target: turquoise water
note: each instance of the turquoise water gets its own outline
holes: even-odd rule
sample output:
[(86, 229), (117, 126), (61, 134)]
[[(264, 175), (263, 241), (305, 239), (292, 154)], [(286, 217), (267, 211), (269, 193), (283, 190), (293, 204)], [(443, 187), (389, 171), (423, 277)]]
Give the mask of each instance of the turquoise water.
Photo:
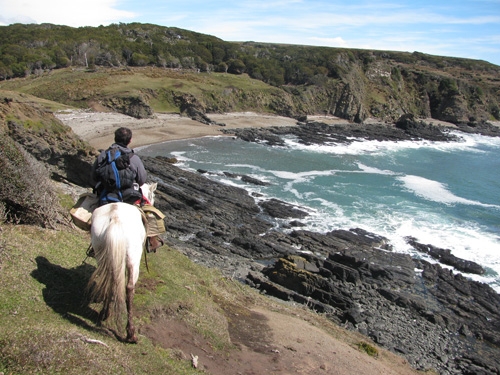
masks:
[[(190, 170), (204, 169), (217, 174), (210, 177), (226, 183), (240, 186), (263, 195), (260, 199), (276, 198), (305, 207), (311, 216), (301, 221), (308, 223), (307, 229), (321, 232), (358, 227), (389, 238), (396, 251), (414, 253), (403, 238), (413, 235), (419, 242), (450, 249), (454, 255), (477, 262), (488, 270), (485, 276), (467, 276), (488, 283), (500, 293), (500, 139), (475, 135), (462, 135), (463, 141), (458, 143), (357, 141), (349, 145), (323, 145), (303, 146), (291, 137), (286, 138), (286, 147), (271, 147), (261, 144), (249, 143), (228, 137), (213, 137), (182, 141), (175, 141), (149, 146), (138, 151), (140, 155), (176, 156), (180, 161), (180, 167)], [(225, 177), (222, 172), (245, 174), (270, 183), (270, 186), (256, 186)]]

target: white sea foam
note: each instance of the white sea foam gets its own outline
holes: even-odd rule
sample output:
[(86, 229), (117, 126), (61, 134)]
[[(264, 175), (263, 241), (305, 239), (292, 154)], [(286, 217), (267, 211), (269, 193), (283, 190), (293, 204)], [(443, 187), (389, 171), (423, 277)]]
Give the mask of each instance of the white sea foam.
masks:
[(313, 152), (342, 155), (384, 154), (388, 152), (395, 152), (407, 149), (413, 149), (430, 148), (446, 152), (461, 151), (468, 151), (481, 153), (485, 151), (477, 149), (477, 145), (485, 145), (491, 147), (500, 148), (500, 137), (490, 137), (474, 134), (469, 134), (458, 132), (449, 132), (461, 139), (460, 141), (446, 142), (437, 142), (425, 140), (413, 141), (384, 141), (357, 139), (352, 139), (352, 142), (347, 144), (339, 143), (331, 143), (307, 145), (301, 143), (294, 137), (285, 137), (284, 139), (286, 146), (295, 150), (301, 150)]
[(331, 170), (317, 171), (317, 170), (301, 172), (295, 172), (285, 171), (271, 170), (266, 172), (268, 172), (274, 175), (279, 178), (298, 181), (305, 181), (318, 176), (326, 176), (333, 175), (338, 171)]
[[(494, 148), (500, 148), (500, 137), (491, 137), (478, 134), (468, 134), (456, 131), (458, 132), (452, 132), (450, 133), (462, 139), (462, 145), (466, 147), (475, 148), (482, 145)], [(481, 150), (476, 150), (479, 151)]]
[(374, 167), (370, 167), (365, 165), (361, 163), (357, 163), (357, 164), (361, 171), (372, 174), (391, 175), (395, 175), (396, 173), (392, 171), (388, 170), (382, 170)]
[(401, 181), (408, 190), (413, 191), (416, 195), (428, 200), (449, 205), (454, 204), (460, 204), (475, 205), (479, 206), (500, 208), (500, 206), (485, 204), (480, 202), (459, 197), (450, 192), (445, 184), (443, 184), (437, 181), (427, 179), (422, 177), (410, 175), (407, 175), (396, 178)]
[(172, 157), (175, 157), (178, 161), (179, 162), (185, 164), (185, 163), (193, 161), (194, 160), (186, 156), (187, 155), (185, 151), (176, 151), (178, 152), (173, 152), (171, 153)]
[[(486, 268), (488, 275), (482, 276), (468, 274), (467, 276), (475, 280), (490, 284), (496, 291), (500, 292), (500, 238), (496, 235), (487, 231), (475, 223), (450, 221), (445, 223), (441, 217), (422, 212), (414, 217), (401, 214), (399, 218), (393, 217), (391, 225), (394, 229), (381, 234), (389, 238), (393, 244), (396, 251), (417, 254), (406, 242), (405, 237), (410, 236), (415, 237), (419, 243), (430, 244), (437, 247), (451, 250), (452, 254), (462, 259), (476, 262)], [(437, 262), (420, 254), (418, 255), (432, 262)]]
[(347, 230), (358, 227), (373, 233), (386, 237), (396, 252), (406, 253), (420, 257), (432, 263), (438, 262), (425, 254), (418, 253), (407, 242), (406, 238), (411, 236), (421, 243), (451, 250), (452, 254), (460, 258), (473, 261), (485, 267), (488, 271), (486, 276), (466, 275), (472, 279), (490, 284), (496, 291), (500, 292), (500, 238), (494, 234), (488, 232), (474, 223), (468, 223), (452, 221), (447, 222), (438, 214), (419, 211), (401, 211), (381, 210), (375, 217), (365, 212), (345, 212), (342, 207), (326, 200), (317, 198), (313, 200), (320, 202), (322, 209), (309, 210), (310, 216), (304, 219), (307, 224), (307, 229), (324, 233), (336, 229), (343, 229)]
[(252, 164), (226, 164), (227, 167), (242, 168), (244, 168), (257, 171), (264, 171), (264, 169), (256, 165)]

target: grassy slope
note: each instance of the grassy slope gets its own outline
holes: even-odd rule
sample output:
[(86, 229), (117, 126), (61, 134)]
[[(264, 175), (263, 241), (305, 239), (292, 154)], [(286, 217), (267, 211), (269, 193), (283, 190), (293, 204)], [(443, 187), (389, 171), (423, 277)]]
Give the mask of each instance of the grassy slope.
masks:
[[(96, 327), (95, 320), (98, 305), (87, 305), (83, 291), (95, 264), (92, 258), (83, 263), (90, 235), (77, 229), (63, 228), (57, 231), (28, 226), (3, 224), (0, 245), (0, 361), (0, 372), (7, 374), (72, 374), (76, 373), (95, 374), (109, 373), (118, 374), (142, 373), (161, 374), (193, 374), (199, 372), (191, 367), (190, 361), (180, 358), (177, 351), (158, 348), (146, 336), (141, 336), (137, 345), (122, 344), (106, 329)], [(183, 321), (195, 332), (204, 336), (217, 351), (226, 352), (232, 348), (229, 336), (227, 319), (224, 313), (228, 308), (244, 309), (254, 306), (261, 306), (287, 314), (306, 317), (354, 348), (359, 342), (348, 333), (341, 330), (323, 317), (298, 307), (288, 306), (259, 295), (255, 290), (222, 276), (218, 271), (196, 265), (178, 251), (164, 247), (159, 252), (148, 256), (149, 273), (143, 263), (135, 298), (136, 315), (134, 320), (138, 328), (149, 323), (153, 316), (168, 316)], [(106, 326), (114, 331), (116, 325)]]
[[(83, 291), (92, 269), (92, 261), (82, 265), (88, 243), (87, 235), (74, 231), (51, 231), (25, 226), (3, 226), (2, 271), (0, 275), (1, 294), (0, 311), (2, 318), (0, 325), (0, 370), (7, 374), (68, 373), (100, 374), (105, 373), (162, 373), (161, 369), (165, 369), (167, 373), (194, 374), (187, 364), (171, 358), (168, 352), (153, 347), (150, 341), (144, 339), (137, 345), (125, 345), (97, 330), (93, 321), (96, 312), (85, 306)], [(136, 297), (138, 307), (144, 309), (147, 304), (145, 296)], [(97, 339), (104, 344), (88, 344), (86, 339)], [(179, 253), (171, 252), (164, 254), (175, 257)], [(148, 353), (148, 360), (144, 360), (144, 352)]]
[[(94, 259), (85, 259), (85, 253), (89, 243), (89, 233), (63, 226), (58, 230), (49, 230), (32, 226), (4, 224), (0, 227), (2, 234), (0, 241), (0, 325), (0, 373), (11, 374), (101, 374), (160, 373), (191, 374), (197, 373), (186, 360), (180, 360), (177, 353), (155, 347), (150, 340), (142, 336), (138, 345), (122, 344), (111, 332), (116, 329), (123, 335), (124, 322), (112, 323), (108, 326), (111, 330), (96, 327), (95, 320), (99, 306), (87, 304), (84, 291), (95, 264)], [(136, 316), (135, 323), (139, 328), (161, 311), (185, 322), (197, 332), (208, 338), (212, 346), (222, 351), (231, 348), (225, 319), (222, 311), (213, 300), (214, 295), (223, 301), (239, 304), (238, 299), (250, 295), (259, 296), (238, 283), (228, 281), (217, 272), (197, 266), (179, 252), (162, 248), (162, 252), (149, 256), (149, 273), (143, 263), (135, 299)], [(68, 195), (61, 195), (61, 203), (68, 208), (74, 203)]]
[(280, 90), (257, 80), (252, 79), (245, 75), (236, 75), (220, 73), (199, 73), (151, 68), (117, 69), (101, 69), (95, 72), (88, 72), (84, 70), (73, 70), (69, 68), (56, 70), (38, 77), (31, 77), (0, 82), (0, 89), (29, 94), (67, 105), (84, 108), (88, 108), (89, 103), (112, 97), (145, 97), (155, 112), (177, 112), (181, 111), (172, 100), (171, 93), (188, 94), (201, 98), (205, 95), (209, 98), (212, 93), (229, 93), (235, 88), (246, 93), (276, 93)]
[[(467, 113), (481, 119), (496, 120), (491, 113), (498, 112), (498, 93), (499, 83), (497, 70), (469, 70), (463, 67), (454, 65), (440, 69), (424, 64), (413, 64), (397, 63), (391, 60), (379, 60), (366, 67), (362, 67), (355, 63), (349, 63), (339, 79), (326, 78), (314, 85), (274, 87), (247, 76), (222, 73), (198, 73), (188, 70), (176, 70), (151, 67), (135, 68), (100, 68), (95, 71), (68, 68), (54, 70), (39, 76), (0, 81), (0, 90), (10, 90), (35, 96), (74, 107), (103, 109), (101, 104), (113, 108), (122, 108), (118, 103), (123, 99), (141, 102), (151, 107), (154, 112), (177, 113), (181, 111), (179, 98), (187, 96), (207, 112), (238, 112), (242, 111), (267, 112), (290, 116), (307, 113), (322, 113), (335, 107), (339, 116), (353, 119), (358, 105), (362, 105), (365, 115), (394, 121), (404, 112), (411, 112), (418, 116), (429, 116), (431, 104), (426, 96), (431, 94), (435, 113), (439, 119), (446, 107), (460, 119)], [(439, 88), (441, 81), (447, 79), (460, 86), (460, 95), (456, 97)], [(354, 100), (351, 106), (343, 102)]]

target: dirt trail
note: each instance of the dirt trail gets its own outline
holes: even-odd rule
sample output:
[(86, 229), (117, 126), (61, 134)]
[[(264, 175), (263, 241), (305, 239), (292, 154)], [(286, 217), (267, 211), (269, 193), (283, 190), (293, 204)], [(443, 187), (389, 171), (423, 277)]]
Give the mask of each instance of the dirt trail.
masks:
[(419, 372), (412, 370), (404, 358), (380, 349), (378, 357), (373, 357), (337, 339), (317, 326), (298, 317), (293, 317), (261, 308), (244, 311), (227, 312), (231, 340), (236, 347), (228, 356), (212, 349), (203, 337), (192, 332), (183, 323), (173, 319), (160, 318), (150, 325), (141, 329), (141, 334), (150, 338), (155, 344), (168, 349), (174, 349), (182, 359), (189, 360), (196, 356), (199, 368), (208, 374), (217, 375), (305, 374), (316, 375), (326, 374), (337, 375), (367, 374), (374, 375), (414, 375)]

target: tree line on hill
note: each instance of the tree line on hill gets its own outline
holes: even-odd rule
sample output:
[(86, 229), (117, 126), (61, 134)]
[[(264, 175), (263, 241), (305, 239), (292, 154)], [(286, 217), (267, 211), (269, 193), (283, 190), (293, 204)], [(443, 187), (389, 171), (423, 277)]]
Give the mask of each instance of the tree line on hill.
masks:
[(88, 72), (106, 68), (158, 67), (162, 69), (179, 69), (197, 72), (221, 72), (231, 74), (244, 74), (281, 89), (282, 102), (273, 104), (273, 112), (291, 117), (315, 113), (329, 114), (352, 121), (361, 122), (370, 117), (393, 122), (402, 115), (410, 113), (420, 118), (430, 117), (454, 123), (469, 123), (475, 126), (479, 122), (500, 120), (500, 67), (485, 61), (428, 55), (418, 52), (381, 51), (251, 42), (227, 42), (213, 36), (172, 27), (138, 23), (124, 24), (120, 23), (107, 26), (75, 28), (50, 24), (16, 24), (0, 27), (0, 81), (20, 77), (36, 77), (54, 69), (65, 68), (84, 69)]
[(138, 23), (124, 24), (120, 23), (107, 26), (75, 28), (50, 24), (16, 24), (0, 27), (0, 80), (36, 74), (49, 70), (72, 66), (77, 67), (154, 66), (171, 68), (194, 69), (204, 72), (211, 71), (239, 74), (246, 73), (254, 78), (276, 86), (287, 84), (316, 84), (325, 77), (338, 78), (345, 74), (349, 61), (360, 61), (364, 66), (379, 58), (387, 58), (406, 64), (421, 62), (437, 68), (454, 65), (469, 69), (484, 70), (496, 68), (487, 62), (464, 59), (437, 57), (416, 52), (412, 53), (362, 50), (249, 42), (226, 42), (216, 37), (177, 28)]

